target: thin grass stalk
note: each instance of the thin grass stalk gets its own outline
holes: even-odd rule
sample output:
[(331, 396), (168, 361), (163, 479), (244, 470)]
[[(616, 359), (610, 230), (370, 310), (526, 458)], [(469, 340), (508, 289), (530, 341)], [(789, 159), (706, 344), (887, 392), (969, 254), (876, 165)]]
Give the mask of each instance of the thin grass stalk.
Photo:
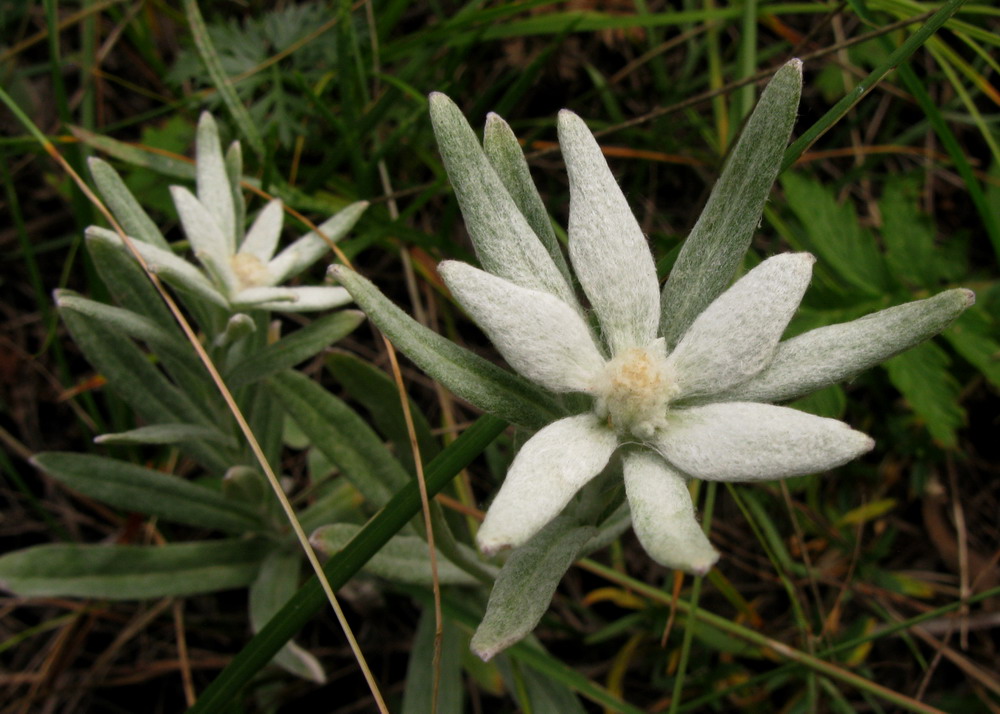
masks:
[[(667, 593), (590, 559), (582, 559), (578, 566), (663, 605), (674, 606), (681, 612), (754, 645), (765, 648), (790, 661), (790, 666), (803, 666), (814, 672), (821, 674), (892, 703), (906, 710), (920, 714), (947, 714), (939, 709), (918, 701), (824, 660), (820, 657), (911, 627), (923, 621), (957, 609), (962, 605), (961, 601), (886, 628), (875, 634), (870, 634), (825, 650), (817, 655), (809, 654), (720, 616), (702, 609), (693, 607), (689, 602), (678, 598), (673, 598)], [(1000, 587), (976, 595), (967, 601), (968, 605), (1000, 594)]]
[[(690, 613), (687, 613), (680, 657), (671, 696), (669, 714), (676, 714), (683, 697), (683, 687), (695, 631), (696, 624)], [(703, 528), (707, 535), (711, 528), (711, 522), (714, 510), (716, 491), (716, 482), (706, 482), (707, 484), (703, 514)], [(691, 592), (691, 608), (697, 609), (704, 577), (695, 575)]]

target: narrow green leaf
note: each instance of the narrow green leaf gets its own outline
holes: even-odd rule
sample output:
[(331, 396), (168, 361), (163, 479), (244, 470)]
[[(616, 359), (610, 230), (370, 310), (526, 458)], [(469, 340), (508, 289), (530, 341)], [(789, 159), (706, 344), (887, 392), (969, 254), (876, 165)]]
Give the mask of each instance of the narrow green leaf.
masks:
[(369, 280), (342, 266), (332, 266), (331, 273), (344, 286), (377, 327), (389, 337), (393, 344), (429, 375), (460, 397), (476, 406), (505, 420), (529, 427), (540, 427), (563, 416), (553, 405), (551, 397), (538, 387), (518, 376), (504, 370), (448, 340), (418, 323), (389, 301)]
[(235, 449), (237, 445), (234, 439), (213, 427), (188, 424), (155, 424), (141, 427), (123, 432), (102, 434), (94, 439), (94, 443), (105, 444), (156, 444), (163, 445), (180, 443), (186, 441), (202, 440), (214, 442)]
[[(307, 582), (201, 694), (195, 706), (189, 709), (189, 714), (207, 714), (218, 711), (236, 696), (241, 689), (308, 620), (327, 604), (325, 595), (316, 578), (312, 576)], [(343, 550), (329, 560), (323, 567), (334, 590), (342, 587), (359, 569), (376, 552), (420, 510), (421, 499), (416, 482), (412, 482), (395, 494), (392, 499)], [(505, 422), (490, 416), (483, 416), (463, 433), (424, 469), (428, 495), (435, 495), (492, 442), (508, 426)]]
[(92, 240), (88, 238), (86, 242), (88, 251), (103, 282), (110, 292), (115, 302), (126, 309), (149, 318), (162, 328), (173, 332), (181, 339), (182, 335), (175, 320), (147, 275), (142, 269), (132, 255), (126, 254), (117, 243), (113, 244), (106, 240)]
[(242, 504), (227, 499), (218, 493), (184, 480), (179, 477), (114, 459), (93, 455), (70, 452), (43, 452), (30, 459), (33, 465), (75, 491), (126, 511), (144, 513), (178, 523), (239, 533), (255, 530), (262, 526), (254, 512)]
[(297, 372), (287, 371), (272, 376), (267, 383), (271, 393), (314, 444), (358, 489), (376, 509), (386, 504), (395, 492), (410, 482), (410, 476), (388, 451), (379, 437), (349, 406), (309, 378)]
[(596, 532), (595, 528), (578, 526), (570, 519), (557, 517), (526, 544), (515, 550), (504, 565), (493, 587), (485, 615), (471, 640), (471, 647), (483, 660), (488, 660), (532, 631), (548, 608), (557, 586), (584, 546)]
[[(252, 629), (257, 633), (298, 589), (301, 574), (302, 554), (298, 549), (273, 548), (264, 559), (256, 579), (249, 587), (249, 611)], [(290, 640), (273, 658), (274, 664), (301, 678), (321, 684), (325, 683), (326, 677), (323, 667), (315, 656)]]
[[(169, 252), (145, 243), (136, 242), (132, 245), (142, 257), (151, 271), (179, 290), (194, 295), (211, 304), (227, 309), (229, 305), (227, 300), (201, 271), (189, 262)], [(128, 249), (116, 233), (96, 226), (91, 226), (85, 231), (88, 242), (102, 241), (116, 247), (126, 253)]]
[[(350, 353), (335, 350), (325, 360), (330, 373), (352, 397), (367, 409), (376, 428), (394, 444), (397, 457), (411, 473), (415, 473), (408, 431), (395, 381), (387, 374)], [(421, 456), (425, 462), (436, 456), (440, 449), (422, 410), (410, 399), (410, 410)]]
[(574, 284), (571, 273), (547, 211), (532, 178), (520, 144), (507, 122), (496, 114), (492, 113), (487, 116), (484, 132), (483, 147), (486, 156), (516, 206), (545, 248), (568, 285)]
[(99, 192), (127, 235), (169, 251), (169, 246), (162, 233), (134, 196), (116, 171), (106, 162), (93, 156), (89, 161), (90, 171)]
[(207, 386), (207, 382), (204, 378), (205, 371), (190, 345), (176, 329), (165, 329), (147, 317), (128, 310), (87, 299), (69, 290), (56, 290), (55, 301), (61, 313), (71, 310), (99, 321), (111, 330), (145, 342), (162, 358), (168, 358), (173, 369), (182, 371), (188, 384), (199, 383)]
[(410, 650), (401, 714), (463, 714), (462, 651), (466, 645), (467, 637), (460, 627), (451, 619), (444, 619), (443, 626), (438, 687), (437, 709), (432, 708), (435, 674), (433, 665), (436, 622), (433, 608), (424, 608)]
[(236, 389), (246, 386), (290, 368), (310, 358), (352, 332), (366, 318), (362, 312), (354, 310), (342, 310), (317, 319), (305, 327), (249, 355), (225, 374), (224, 380), (231, 389)]
[(957, 445), (957, 431), (965, 422), (965, 411), (958, 402), (961, 386), (948, 370), (951, 361), (947, 354), (936, 344), (928, 342), (898, 356), (887, 362), (885, 366), (891, 380), (917, 414), (925, 423), (932, 437), (944, 447), (952, 448)]
[[(551, 682), (556, 682), (575, 691), (592, 701), (620, 714), (644, 714), (644, 710), (631, 705), (548, 653), (537, 643), (528, 638), (511, 646), (498, 660), (509, 658), (527, 666)], [(482, 611), (475, 608), (468, 597), (460, 600), (445, 591), (442, 598), (442, 609), (447, 617), (452, 618), (472, 629), (482, 618)], [(428, 605), (432, 602), (432, 594), (425, 589), (404, 586), (399, 588)], [(552, 711), (565, 712), (575, 712), (575, 708), (570, 707), (565, 709), (559, 708)]]
[(695, 226), (684, 243), (661, 295), (660, 334), (666, 338), (669, 346), (675, 345), (696, 317), (720, 294), (727, 288), (742, 260), (760, 220), (765, 202), (777, 177), (783, 151), (787, 145), (795, 119), (802, 83), (802, 62), (793, 60), (781, 68), (767, 86), (725, 165)]
[[(153, 365), (131, 340), (89, 316), (67, 309), (61, 315), (75, 341), (90, 363), (108, 380), (108, 384), (148, 423), (187, 423), (209, 425), (215, 421), (204, 411), (205, 405), (197, 406), (188, 395), (177, 388)], [(216, 466), (220, 455), (200, 453), (200, 457), (209, 458)]]
[(263, 139), (248, 112), (241, 102), (223, 67), (218, 54), (212, 43), (209, 33), (196, 0), (184, 0), (184, 11), (189, 23), (192, 37), (199, 54), (214, 85), (242, 134), (258, 157), (263, 157), (266, 153)]
[[(428, 586), (432, 585), (432, 575), (429, 550), (426, 541), (416, 536), (395, 535), (362, 568), (368, 572), (394, 582)], [(309, 537), (313, 545), (328, 555), (339, 551), (361, 531), (361, 526), (342, 523), (322, 526)], [(438, 550), (437, 561), (439, 582), (443, 585), (458, 585), (471, 586), (478, 585), (479, 581), (452, 563)], [(475, 559), (477, 554), (464, 545), (468, 557)]]
[(195, 167), (191, 162), (144, 149), (109, 137), (96, 134), (79, 127), (71, 126), (70, 130), (79, 141), (112, 157), (141, 168), (147, 168), (165, 176), (186, 180), (193, 180), (195, 176)]
[(81, 597), (120, 600), (186, 596), (248, 586), (253, 581), (266, 550), (262, 540), (233, 539), (155, 546), (54, 544), (37, 546), (0, 556), (0, 587), (23, 597)]
[[(557, 676), (552, 676), (553, 673), (520, 666), (521, 662), (505, 653), (495, 659), (509, 691), (518, 701), (523, 711), (536, 713), (555, 712), (562, 714), (587, 714), (578, 698), (568, 686)], [(534, 650), (542, 655), (547, 655), (539, 647)], [(534, 643), (524, 643), (529, 647)]]

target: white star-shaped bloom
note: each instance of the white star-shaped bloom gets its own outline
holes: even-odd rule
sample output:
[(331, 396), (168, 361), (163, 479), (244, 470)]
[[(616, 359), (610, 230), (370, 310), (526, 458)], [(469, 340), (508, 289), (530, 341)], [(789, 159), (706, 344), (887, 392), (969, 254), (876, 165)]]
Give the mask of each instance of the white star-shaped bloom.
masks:
[(723, 481), (759, 481), (812, 473), (836, 467), (872, 449), (874, 440), (844, 423), (772, 404), (725, 398), (725, 394), (751, 381), (771, 364), (784, 331), (807, 287), (814, 258), (806, 253), (777, 255), (756, 266), (707, 307), (670, 350), (660, 334), (660, 293), (654, 263), (644, 237), (593, 136), (579, 117), (565, 110), (559, 115), (559, 136), (570, 179), (569, 253), (573, 270), (599, 322), (600, 334), (595, 336), (580, 307), (563, 299), (564, 291), (527, 287), (460, 262), (445, 261), (439, 271), (452, 293), (516, 371), (555, 393), (578, 392), (592, 397), (592, 410), (556, 421), (537, 432), (519, 451), (478, 533), (478, 545), (487, 553), (524, 544), (567, 505), (575, 493), (601, 472), (616, 451), (621, 451), (625, 486), (635, 532), (647, 552), (662, 565), (705, 574), (719, 557), (699, 526), (687, 486), (690, 477)]
[[(209, 113), (203, 113), (198, 126), (196, 171), (197, 195), (182, 186), (171, 186), (172, 197), (186, 236), (203, 270), (173, 254), (157, 231), (136, 231), (135, 245), (149, 266), (178, 288), (190, 291), (232, 312), (257, 309), (290, 312), (316, 311), (338, 307), (352, 301), (348, 292), (340, 286), (281, 287), (282, 283), (306, 269), (329, 251), (328, 241), (315, 232), (308, 233), (275, 255), (283, 224), (283, 207), (280, 199), (271, 200), (260, 212), (248, 231), (244, 232), (238, 208), (242, 201), (227, 169), (227, 158), (239, 165), (239, 144), (234, 141), (228, 157), (223, 156), (217, 126)], [(135, 199), (122, 193), (127, 190), (108, 165), (99, 160), (92, 160), (91, 168), (107, 200), (134, 217), (138, 204)], [(369, 204), (361, 201), (349, 205), (318, 227), (327, 240), (336, 241), (346, 235)], [(122, 244), (116, 232), (91, 226), (87, 232), (89, 238)]]

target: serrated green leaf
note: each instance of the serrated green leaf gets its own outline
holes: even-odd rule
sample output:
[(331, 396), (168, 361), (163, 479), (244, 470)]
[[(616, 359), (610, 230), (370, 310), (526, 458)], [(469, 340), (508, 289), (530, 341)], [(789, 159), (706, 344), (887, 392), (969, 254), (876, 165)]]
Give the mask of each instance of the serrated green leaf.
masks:
[(37, 546), (0, 556), (0, 587), (21, 596), (30, 597), (82, 597), (121, 600), (186, 596), (247, 586), (254, 580), (266, 550), (262, 540), (233, 539), (155, 546), (54, 544)]
[(917, 186), (915, 181), (891, 177), (887, 182), (879, 206), (883, 223), (881, 231), (887, 264), (892, 274), (904, 278), (910, 285), (918, 287), (933, 286), (940, 276), (934, 243), (934, 229), (927, 216), (921, 214), (917, 197)]
[(456, 394), (479, 408), (504, 420), (537, 428), (564, 416), (555, 406), (551, 397), (538, 387), (524, 379), (502, 369), (421, 325), (389, 301), (372, 283), (355, 272), (341, 266), (334, 266), (330, 272), (344, 286), (378, 328), (387, 335), (394, 345), (429, 375)]
[(410, 481), (409, 475), (388, 451), (378, 436), (349, 406), (303, 374), (286, 371), (270, 377), (267, 383), (270, 392), (309, 437), (316, 448), (320, 449), (362, 493), (376, 509), (386, 504), (393, 494)]
[(802, 226), (801, 238), (805, 248), (817, 255), (825, 267), (834, 271), (841, 280), (867, 295), (874, 296), (885, 294), (890, 288), (882, 257), (871, 232), (861, 227), (854, 208), (850, 202), (838, 204), (832, 189), (804, 176), (792, 173), (782, 175), (781, 182), (789, 206), (798, 218)]
[(462, 656), (468, 637), (455, 622), (445, 618), (442, 625), (441, 656), (439, 671), (437, 709), (432, 708), (433, 691), (435, 676), (433, 665), (436, 622), (433, 608), (424, 608), (410, 650), (401, 714), (459, 714), (463, 713)]
[(596, 533), (596, 528), (578, 526), (570, 519), (557, 517), (527, 543), (514, 551), (502, 568), (491, 593), (485, 615), (471, 641), (472, 648), (483, 660), (488, 660), (532, 631), (548, 608), (557, 586), (584, 546)]
[(143, 513), (179, 523), (239, 533), (259, 529), (262, 525), (256, 515), (243, 504), (229, 500), (218, 493), (184, 480), (179, 477), (118, 460), (94, 455), (66, 452), (43, 452), (30, 459), (35, 466), (75, 491), (126, 511)]
[(310, 358), (352, 332), (364, 319), (364, 313), (354, 310), (342, 310), (317, 319), (305, 327), (251, 354), (235, 365), (224, 375), (224, 380), (231, 389), (238, 389), (288, 369)]
[(974, 308), (965, 312), (944, 336), (959, 354), (978, 369), (992, 385), (1000, 389), (1000, 326), (984, 309)]
[(966, 421), (965, 411), (958, 402), (961, 386), (948, 370), (951, 361), (947, 354), (936, 344), (929, 342), (891, 359), (884, 365), (894, 386), (900, 391), (908, 403), (925, 424), (932, 437), (944, 447), (952, 448), (957, 445), (957, 431)]
[[(249, 588), (249, 613), (253, 631), (258, 632), (298, 589), (301, 572), (302, 554), (296, 549), (273, 548), (264, 559), (256, 578)], [(327, 680), (324, 669), (316, 657), (291, 640), (275, 656), (272, 663), (301, 678), (321, 684)]]
[[(394, 535), (362, 568), (368, 572), (391, 581), (409, 584), (430, 586), (433, 582), (428, 544), (417, 536)], [(328, 555), (332, 555), (348, 544), (362, 529), (360, 525), (341, 523), (321, 527), (309, 537), (313, 545)], [(479, 581), (449, 561), (441, 552), (437, 550), (437, 562), (439, 582), (443, 585), (458, 585), (471, 586), (478, 585)], [(474, 560), (477, 556), (474, 551), (466, 546), (462, 546)]]
[(801, 61), (793, 60), (780, 69), (765, 89), (719, 178), (698, 221), (683, 245), (661, 294), (660, 333), (672, 348), (697, 316), (728, 287), (747, 250), (778, 172), (796, 115), (802, 83)]

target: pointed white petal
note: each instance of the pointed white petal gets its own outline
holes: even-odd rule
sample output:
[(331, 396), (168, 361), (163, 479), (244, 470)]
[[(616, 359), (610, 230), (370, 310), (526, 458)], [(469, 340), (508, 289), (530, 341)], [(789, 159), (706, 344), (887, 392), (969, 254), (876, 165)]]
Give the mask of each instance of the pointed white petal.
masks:
[(850, 322), (818, 328), (781, 343), (770, 366), (752, 379), (734, 387), (723, 395), (713, 395), (713, 399), (724, 397), (723, 401), (785, 401), (847, 379), (928, 339), (944, 329), (975, 301), (974, 293), (964, 289), (953, 289), (924, 300), (915, 301), (880, 311)]
[(248, 307), (285, 312), (307, 312), (324, 310), (342, 306), (351, 302), (351, 296), (345, 288), (329, 286), (306, 286), (289, 288), (255, 288), (242, 291), (233, 299), (234, 304), (239, 303)]
[(673, 410), (668, 416), (668, 426), (654, 438), (654, 446), (673, 466), (696, 478), (724, 481), (751, 481), (775, 479), (829, 470), (868, 452), (875, 444), (871, 438), (840, 421), (815, 416), (789, 408), (756, 403), (732, 402)]
[[(133, 245), (143, 258), (150, 270), (178, 289), (197, 295), (218, 306), (228, 309), (230, 303), (195, 266), (170, 252), (147, 243), (133, 241)], [(95, 226), (91, 226), (86, 229), (87, 240), (98, 240), (127, 250), (118, 234), (113, 231)]]
[[(304, 270), (330, 251), (330, 247), (326, 239), (314, 232), (310, 232), (290, 245), (278, 254), (267, 266), (271, 276), (272, 284), (278, 284)], [(355, 224), (369, 205), (367, 201), (360, 201), (349, 205), (318, 226), (323, 235), (333, 243), (341, 240)]]
[(475, 133), (459, 109), (447, 96), (434, 92), (429, 98), (431, 120), (446, 170), (459, 202), (469, 235), (480, 263), (488, 271), (521, 286), (552, 294), (580, 311), (573, 289), (561, 273), (488, 159)]
[(753, 269), (715, 300), (692, 324), (668, 359), (677, 379), (677, 399), (714, 393), (746, 381), (766, 367), (775, 352), (780, 337), (799, 304), (810, 279), (814, 257), (807, 253), (789, 253), (770, 258)]
[(559, 113), (559, 138), (570, 181), (569, 249), (572, 264), (578, 278), (600, 320), (604, 338), (613, 353), (649, 344), (656, 336), (659, 317), (659, 289), (654, 264), (645, 238), (597, 143), (582, 119), (567, 109)]
[(624, 459), (624, 480), (631, 513), (633, 529), (646, 552), (657, 562), (664, 566), (700, 575), (707, 573), (718, 559), (719, 555), (712, 546), (695, 517), (695, 512), (686, 481), (683, 476), (668, 466), (662, 457), (648, 450), (629, 453)]
[(263, 208), (252, 225), (239, 248), (239, 252), (252, 255), (265, 263), (271, 260), (279, 240), (283, 221), (283, 205), (281, 199), (274, 199)]
[(456, 299), (488, 336), (510, 365), (522, 375), (554, 391), (588, 391), (604, 364), (587, 326), (573, 309), (551, 294), (522, 287), (463, 263), (446, 260), (439, 265), (439, 272)]
[(235, 290), (237, 283), (229, 262), (231, 254), (227, 242), (216, 219), (200, 201), (184, 187), (171, 185), (170, 190), (185, 233), (195, 255), (214, 279), (231, 292)]
[(224, 237), (226, 253), (231, 256), (235, 251), (235, 211), (231, 187), (224, 160), (217, 126), (213, 118), (208, 112), (204, 112), (200, 118), (197, 130), (196, 147), (196, 184), (198, 198), (214, 217)]
[(519, 451), (496, 498), (491, 505), (477, 536), (479, 547), (487, 554), (523, 544), (558, 514), (578, 491), (605, 467), (617, 445), (617, 436), (589, 412), (557, 421), (537, 432)]

